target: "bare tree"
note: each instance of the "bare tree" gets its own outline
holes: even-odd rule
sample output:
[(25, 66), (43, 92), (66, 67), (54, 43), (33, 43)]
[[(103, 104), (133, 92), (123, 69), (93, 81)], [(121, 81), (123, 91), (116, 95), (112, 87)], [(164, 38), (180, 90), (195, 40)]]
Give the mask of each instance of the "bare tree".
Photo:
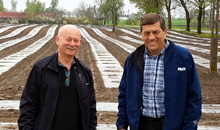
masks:
[(104, 18), (105, 20), (104, 13), (102, 10), (103, 5), (106, 0), (95, 0), (96, 5), (97, 3), (97, 8), (95, 5), (94, 8), (96, 17), (99, 23), (99, 25), (101, 25), (103, 20)]
[(84, 2), (80, 2), (79, 5), (79, 6), (76, 11), (77, 12), (77, 16), (81, 18), (84, 16), (84, 12), (86, 11), (87, 6)]
[(112, 30), (113, 32), (115, 31), (115, 27), (117, 24), (117, 22), (120, 10), (121, 10), (124, 5), (123, 1), (121, 0), (106, 0), (106, 1), (103, 5), (103, 12), (105, 12), (111, 16), (112, 22), (112, 26), (113, 26)]
[(194, 4), (198, 9), (198, 14), (197, 21), (198, 19), (197, 33), (200, 34), (201, 34), (202, 22), (203, 11), (204, 11), (206, 7), (210, 4), (210, 0), (194, 0), (192, 1)]
[(201, 22), (203, 11), (205, 7), (204, 8), (205, 4), (205, 0), (196, 0), (196, 2), (198, 6), (199, 11), (197, 21), (198, 19), (197, 33), (200, 34), (201, 34)]
[(190, 4), (188, 3), (189, 1), (188, 2), (184, 0), (180, 0), (180, 2), (185, 11), (186, 19), (187, 24), (186, 27), (186, 31), (190, 31), (190, 22), (191, 20), (189, 10), (187, 6), (187, 4)]
[(85, 2), (80, 2), (78, 8), (74, 10), (74, 12), (76, 16), (76, 17), (81, 19), (80, 22), (81, 23), (83, 22), (91, 24), (97, 24), (97, 22), (95, 18), (95, 8), (93, 6), (85, 4)]
[(12, 6), (11, 11), (15, 12), (17, 7), (17, 1), (15, 0), (11, 0), (11, 8)]
[(172, 21), (171, 14), (171, 10), (175, 8), (176, 7), (171, 7), (172, 0), (164, 0), (166, 9), (168, 14), (168, 29), (170, 29), (171, 31), (172, 27), (172, 22), (171, 19)]
[(95, 15), (94, 11), (95, 12), (94, 8), (91, 6), (87, 8), (86, 9), (84, 12), (84, 16), (86, 16), (89, 20), (91, 23), (92, 24), (94, 24), (95, 20), (94, 13)]
[[(218, 37), (219, 21), (219, 0), (213, 0), (212, 16), (212, 25), (211, 38), (212, 36), (211, 41), (211, 53), (210, 68), (211, 72), (217, 72), (217, 57), (218, 47), (218, 43), (219, 35)], [(215, 34), (214, 35), (215, 28), (216, 30)], [(216, 13), (216, 18), (215, 16)]]

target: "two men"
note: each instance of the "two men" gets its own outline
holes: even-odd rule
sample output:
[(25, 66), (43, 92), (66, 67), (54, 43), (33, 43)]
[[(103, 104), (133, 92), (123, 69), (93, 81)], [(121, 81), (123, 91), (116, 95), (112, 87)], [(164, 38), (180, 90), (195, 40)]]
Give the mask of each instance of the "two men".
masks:
[(92, 74), (90, 69), (84, 64), (75, 57), (76, 54), (79, 50), (81, 43), (81, 34), (78, 28), (72, 25), (64, 25), (59, 29), (58, 36), (56, 36), (56, 42), (58, 46), (58, 52), (52, 55), (37, 62), (33, 67), (28, 79), (24, 90), (21, 99), (20, 106), (20, 110), (21, 114), (18, 121), (18, 125), (20, 130), (86, 130), (96, 130), (97, 123), (96, 108), (96, 102)]
[(197, 124), (201, 116), (201, 89), (199, 79), (194, 61), (191, 54), (185, 49), (174, 44), (173, 42), (166, 39), (167, 31), (164, 18), (160, 15), (152, 13), (148, 13), (141, 21), (141, 34), (144, 45), (140, 46), (132, 53), (128, 57), (124, 66), (124, 71), (119, 88), (119, 95), (118, 99), (119, 103), (118, 108), (119, 109), (117, 122), (116, 123), (118, 130), (124, 130), (130, 125), (130, 130), (197, 130)]
[[(161, 15), (150, 13), (145, 16), (141, 22), (141, 34), (144, 44), (136, 49), (134, 52), (129, 55), (125, 63), (123, 76), (119, 88), (120, 93), (118, 99), (119, 100), (117, 125), (117, 129), (124, 130), (129, 126), (131, 130), (196, 130), (198, 122), (201, 116), (201, 90), (195, 64), (191, 54), (185, 49), (166, 39), (167, 31), (164, 19)], [(74, 56), (78, 51), (81, 41), (81, 35), (78, 29), (71, 25), (66, 25), (60, 28), (56, 41), (59, 51), (53, 55), (37, 62), (32, 69), (22, 96), (20, 105), (21, 115), (18, 121), (19, 129), (50, 130), (72, 129), (76, 130), (89, 130), (96, 129), (97, 122), (96, 111), (96, 105), (95, 96), (91, 71)]]

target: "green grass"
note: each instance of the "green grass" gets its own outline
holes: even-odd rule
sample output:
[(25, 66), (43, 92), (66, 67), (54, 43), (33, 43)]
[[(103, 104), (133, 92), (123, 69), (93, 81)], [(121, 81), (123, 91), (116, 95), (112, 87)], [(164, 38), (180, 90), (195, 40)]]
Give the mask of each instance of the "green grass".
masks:
[[(185, 29), (186, 31), (186, 26), (172, 26), (172, 28), (173, 30), (178, 29)], [(202, 30), (205, 31), (211, 31), (211, 29), (209, 28), (202, 27)], [(190, 27), (190, 30), (197, 30), (197, 27)], [(220, 32), (220, 29), (219, 30)]]
[[(186, 25), (186, 19), (184, 18), (181, 18), (177, 19), (172, 19), (172, 24), (173, 26), (178, 25)], [(165, 19), (165, 24), (166, 22), (168, 27), (168, 19)]]
[(140, 29), (140, 26), (136, 25), (117, 25), (117, 27), (128, 28), (136, 29)]
[(207, 33), (197, 34), (199, 33), (195, 32), (189, 31), (191, 32), (185, 31), (175, 31), (178, 32), (189, 35), (199, 37), (211, 38), (211, 34)]
[[(174, 29), (184, 29), (185, 30), (186, 28), (187, 27), (173, 26), (172, 25), (172, 30), (174, 30), (178, 32), (186, 34), (195, 36), (200, 37), (211, 38), (211, 33), (203, 33), (203, 32), (200, 34), (196, 33), (198, 32), (191, 31), (189, 32), (187, 31), (178, 31)], [(205, 31), (211, 31), (211, 29), (209, 28), (203, 28), (200, 30)], [(197, 28), (195, 27), (190, 27), (190, 30), (197, 30)], [(220, 35), (219, 33), (219, 37), (220, 39)], [(220, 28), (219, 31), (220, 33)]]
[(119, 20), (118, 23), (120, 25), (126, 25), (126, 20)]
[[(198, 37), (211, 38), (211, 33), (203, 33), (203, 32), (200, 34), (199, 34), (196, 32), (189, 31), (191, 32), (185, 31), (175, 31), (178, 32), (185, 34), (194, 36)], [(219, 37), (220, 39), (220, 35), (219, 33)]]
[[(192, 31), (188, 32), (188, 31), (184, 31), (185, 30), (186, 30), (186, 22), (185, 18), (182, 18), (178, 19), (172, 19), (172, 30), (174, 30), (181, 33), (182, 33), (195, 36), (200, 37), (212, 38), (211, 37), (211, 33), (204, 33), (202, 32), (202, 34), (198, 34), (197, 32)], [(117, 27), (127, 28), (140, 29), (140, 26), (138, 25), (128, 25), (126, 24), (126, 20), (120, 20), (122, 21), (118, 21), (118, 23)], [(210, 28), (206, 28), (202, 27), (202, 31), (212, 31), (211, 30)], [(190, 30), (197, 30), (197, 28), (194, 24), (194, 26), (192, 26), (191, 25)], [(183, 29), (183, 31), (180, 31), (175, 30), (175, 29)], [(167, 21), (169, 20), (165, 19), (166, 24), (169, 22)], [(112, 23), (108, 24), (111, 25), (111, 24)], [(167, 25), (166, 25), (167, 27), (169, 26)], [(220, 38), (220, 33), (219, 35)], [(220, 28), (219, 31), (220, 32)]]

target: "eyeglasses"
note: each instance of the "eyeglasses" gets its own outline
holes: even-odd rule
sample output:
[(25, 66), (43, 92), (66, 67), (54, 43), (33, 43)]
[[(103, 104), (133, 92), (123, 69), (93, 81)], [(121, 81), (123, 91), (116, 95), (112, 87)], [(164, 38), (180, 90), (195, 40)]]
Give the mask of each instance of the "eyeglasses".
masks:
[(69, 70), (65, 72), (65, 76), (67, 77), (65, 81), (65, 86), (69, 86), (70, 84), (70, 70)]

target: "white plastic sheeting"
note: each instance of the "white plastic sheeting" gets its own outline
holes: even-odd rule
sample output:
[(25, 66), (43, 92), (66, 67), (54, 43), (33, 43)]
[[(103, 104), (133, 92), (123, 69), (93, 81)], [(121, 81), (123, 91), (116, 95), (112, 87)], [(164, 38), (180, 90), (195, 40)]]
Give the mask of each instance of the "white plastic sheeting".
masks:
[(12, 37), (17, 35), (23, 31), (24, 30), (30, 27), (36, 26), (38, 24), (32, 24), (30, 25), (21, 27), (17, 29), (9, 34), (2, 36), (0, 38), (1, 39)]
[(22, 37), (8, 41), (5, 42), (0, 44), (0, 51), (6, 48), (16, 44), (23, 41), (28, 39), (31, 38), (37, 34), (40, 30), (41, 29), (46, 26), (48, 25), (42, 25), (40, 26), (39, 26), (30, 31), (28, 34)]
[(100, 72), (102, 76), (105, 87), (110, 88), (118, 88), (120, 81), (120, 80), (122, 76), (123, 69), (120, 64), (114, 56), (108, 52), (106, 48), (99, 42), (93, 38), (87, 33), (85, 29), (81, 28), (80, 29), (82, 35), (89, 43), (91, 47), (93, 53), (96, 60), (97, 66), (98, 67)]
[(112, 42), (120, 47), (126, 51), (130, 53), (134, 51), (136, 48), (135, 47), (128, 44), (120, 41), (112, 38), (104, 34), (99, 30), (95, 28), (91, 28), (96, 34), (103, 38), (104, 38), (109, 41)]
[[(97, 102), (97, 111), (114, 112), (118, 112), (118, 103), (106, 102)], [(19, 106), (20, 102), (19, 100), (0, 100), (0, 110), (7, 110), (11, 109), (15, 110), (19, 110)], [(202, 113), (212, 113), (216, 114), (220, 113), (220, 104), (202, 104)]]
[(16, 25), (10, 25), (4, 26), (4, 27), (0, 29), (0, 33), (4, 32), (5, 31), (14, 27), (23, 26), (25, 24), (18, 24)]
[(28, 56), (36, 52), (37, 51), (50, 40), (54, 36), (56, 28), (59, 26), (57, 25), (55, 25), (51, 27), (48, 31), (46, 35), (47, 36), (45, 36), (32, 44), (24, 49), (18, 52), (8, 56), (1, 59), (0, 60), (0, 75), (4, 72), (5, 72), (22, 60)]

